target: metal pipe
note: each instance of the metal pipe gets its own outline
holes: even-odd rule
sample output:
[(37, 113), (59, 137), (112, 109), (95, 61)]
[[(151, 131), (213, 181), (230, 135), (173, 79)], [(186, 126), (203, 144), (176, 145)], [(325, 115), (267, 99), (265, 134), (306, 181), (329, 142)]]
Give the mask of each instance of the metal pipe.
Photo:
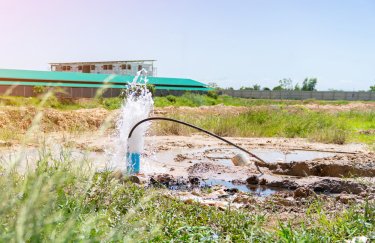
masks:
[[(129, 134), (128, 137), (129, 138), (131, 137), (135, 129), (141, 124), (148, 121), (155, 120), (159, 120), (170, 121), (178, 123), (195, 129), (210, 135), (233, 146), (242, 151), (262, 162), (258, 165), (266, 167), (266, 162), (254, 154), (243, 148), (221, 137), (220, 136), (206, 130), (191, 124), (178, 120), (172, 118), (160, 117), (151, 117), (142, 120), (138, 122), (138, 123), (134, 125)], [(257, 163), (255, 163), (257, 170), (261, 173), (262, 173), (259, 168)]]

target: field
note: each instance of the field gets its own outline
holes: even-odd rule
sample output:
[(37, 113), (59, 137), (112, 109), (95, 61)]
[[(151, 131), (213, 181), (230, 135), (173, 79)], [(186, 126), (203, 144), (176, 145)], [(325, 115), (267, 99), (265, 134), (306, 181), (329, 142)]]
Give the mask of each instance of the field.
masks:
[(53, 97), (43, 98), (0, 97), (0, 241), (65, 241), (238, 242), (337, 242), (359, 239), (375, 240), (375, 102), (251, 100), (220, 96), (186, 94), (181, 97), (155, 97), (154, 116), (170, 117), (186, 121), (218, 134), (251, 151), (265, 160), (265, 164), (251, 157), (247, 166), (234, 166), (230, 160), (239, 152), (222, 142), (175, 123), (153, 122), (145, 141), (143, 174), (136, 177), (129, 177), (109, 169), (109, 155), (114, 146), (112, 137), (122, 102), (121, 98), (72, 100)]

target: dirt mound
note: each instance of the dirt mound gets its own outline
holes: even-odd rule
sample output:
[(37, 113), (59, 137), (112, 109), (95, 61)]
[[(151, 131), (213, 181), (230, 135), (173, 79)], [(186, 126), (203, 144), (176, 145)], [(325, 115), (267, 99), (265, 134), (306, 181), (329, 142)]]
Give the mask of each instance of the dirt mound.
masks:
[(311, 188), (316, 192), (335, 193), (340, 193), (344, 192), (349, 193), (358, 194), (365, 191), (367, 188), (365, 185), (358, 183), (350, 181), (343, 181), (328, 179), (324, 179), (322, 180), (314, 183), (308, 186)]
[(271, 164), (268, 166), (271, 171), (276, 174), (290, 175), (297, 176), (311, 176), (334, 177), (348, 177), (352, 176), (371, 177), (375, 176), (375, 153), (366, 153), (364, 154), (358, 154), (338, 155), (328, 158), (321, 159), (317, 159), (310, 161)]
[[(48, 132), (53, 131), (62, 131), (87, 130), (91, 130), (99, 128), (111, 112), (101, 108), (93, 109), (84, 109), (69, 111), (62, 111), (54, 109), (45, 109), (39, 110), (33, 107), (2, 107), (0, 113), (0, 128), (16, 129), (19, 131), (25, 131), (29, 129), (34, 122), (40, 125), (42, 131)], [(40, 123), (38, 121), (40, 117)]]

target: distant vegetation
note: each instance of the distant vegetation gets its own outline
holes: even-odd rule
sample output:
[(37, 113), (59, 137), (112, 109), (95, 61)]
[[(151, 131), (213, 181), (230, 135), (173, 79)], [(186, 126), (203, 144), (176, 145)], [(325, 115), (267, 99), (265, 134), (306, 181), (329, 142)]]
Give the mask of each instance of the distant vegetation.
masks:
[[(272, 88), (272, 90), (277, 91), (287, 90), (304, 91), (312, 91), (316, 90), (317, 80), (317, 78), (306, 78), (302, 83), (302, 88), (297, 82), (294, 86), (292, 79), (288, 78), (283, 78), (285, 79), (280, 80), (278, 85)], [(242, 90), (271, 90), (271, 89), (267, 87), (263, 87), (263, 88), (258, 84), (254, 84), (253, 86), (245, 87), (247, 86), (243, 86), (239, 89)], [(220, 90), (220, 88), (216, 85), (211, 85), (211, 87), (215, 87)]]
[[(193, 107), (217, 105), (220, 104), (234, 106), (247, 106), (270, 105), (289, 105), (312, 104), (318, 104), (322, 105), (329, 104), (337, 105), (342, 104), (348, 104), (350, 101), (324, 101), (311, 99), (307, 100), (281, 100), (259, 99), (250, 99), (233, 97), (225, 95), (220, 95), (215, 91), (211, 91), (206, 94), (185, 93), (183, 96), (175, 96), (171, 95), (154, 97), (155, 107), (176, 106), (186, 106)], [(42, 104), (42, 97), (26, 97), (4, 96), (0, 96), (0, 105), (13, 106), (36, 106), (43, 105), (43, 107), (65, 110), (85, 109), (92, 108), (97, 108), (101, 107), (110, 110), (112, 110), (120, 108), (123, 101), (122, 97), (104, 98), (100, 97), (92, 99), (83, 99), (59, 98), (55, 96), (51, 96)]]

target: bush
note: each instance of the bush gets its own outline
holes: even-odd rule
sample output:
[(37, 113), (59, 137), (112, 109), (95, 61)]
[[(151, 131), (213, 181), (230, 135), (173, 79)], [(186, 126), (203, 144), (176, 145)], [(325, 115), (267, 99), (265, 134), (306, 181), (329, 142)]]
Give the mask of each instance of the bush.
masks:
[(147, 84), (146, 87), (148, 90), (152, 95), (153, 97), (155, 94), (155, 90), (156, 92), (155, 86), (151, 84)]
[(218, 95), (217, 91), (211, 90), (207, 92), (207, 96), (214, 99), (218, 99)]
[(174, 103), (176, 102), (176, 97), (173, 95), (170, 95), (166, 96), (166, 98), (169, 102)]

